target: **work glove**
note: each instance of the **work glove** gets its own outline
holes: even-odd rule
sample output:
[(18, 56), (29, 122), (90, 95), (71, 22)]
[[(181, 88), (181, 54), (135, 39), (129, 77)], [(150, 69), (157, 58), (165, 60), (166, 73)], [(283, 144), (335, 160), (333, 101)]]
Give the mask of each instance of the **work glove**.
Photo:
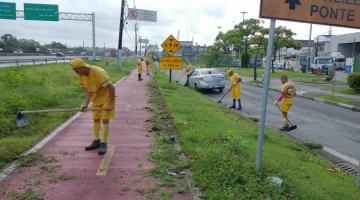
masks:
[(278, 100), (276, 100), (272, 103), (275, 105), (279, 104), (278, 103)]

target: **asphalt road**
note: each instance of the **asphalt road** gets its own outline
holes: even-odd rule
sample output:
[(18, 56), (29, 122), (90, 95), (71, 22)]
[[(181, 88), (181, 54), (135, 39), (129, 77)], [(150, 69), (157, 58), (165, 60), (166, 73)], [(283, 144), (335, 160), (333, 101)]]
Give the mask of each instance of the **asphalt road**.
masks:
[[(360, 159), (360, 113), (310, 100), (298, 97), (294, 99), (294, 104), (289, 114), (290, 121), (297, 125), (299, 129), (289, 132), (288, 134), (302, 141), (320, 144), (330, 148), (355, 159)], [(262, 88), (241, 84), (242, 113), (248, 116), (259, 118), (261, 110)], [(273, 128), (279, 128), (282, 124), (282, 117), (280, 112), (272, 103), (274, 98), (278, 97), (278, 92), (270, 91), (269, 94), (267, 117), (267, 126)], [(217, 101), (223, 94), (220, 94), (215, 91), (202, 92), (204, 94)], [(227, 106), (232, 104), (232, 100), (229, 94), (223, 101), (222, 103)], [(176, 71), (173, 74), (174, 79), (178, 80), (184, 72)], [(186, 81), (183, 77), (180, 83)], [(230, 88), (227, 84), (226, 89)]]
[[(49, 56), (22, 56), (21, 54), (18, 56), (0, 56), (0, 67), (4, 67), (17, 66), (17, 62), (16, 64), (15, 60), (22, 60), (26, 59), (27, 60), (38, 59), (42, 59), (45, 61), (36, 61), (36, 64), (44, 64), (46, 63), (45, 59), (52, 59), (57, 58), (58, 60), (58, 62), (69, 62), (70, 57), (71, 58), (80, 57), (78, 56), (67, 56), (63, 57)], [(19, 64), (22, 65), (32, 65), (33, 63), (32, 61), (26, 62), (19, 61)], [(47, 63), (54, 63), (57, 61), (47, 61)], [(67, 60), (63, 60), (64, 57)]]

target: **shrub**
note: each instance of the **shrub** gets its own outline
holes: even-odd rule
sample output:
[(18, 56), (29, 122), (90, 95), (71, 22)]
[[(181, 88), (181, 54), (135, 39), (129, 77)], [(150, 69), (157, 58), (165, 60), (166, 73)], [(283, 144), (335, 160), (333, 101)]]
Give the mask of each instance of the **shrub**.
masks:
[(351, 73), (349, 76), (347, 81), (349, 86), (354, 90), (358, 90), (359, 92), (360, 88), (360, 73), (358, 72), (353, 72), (355, 73)]

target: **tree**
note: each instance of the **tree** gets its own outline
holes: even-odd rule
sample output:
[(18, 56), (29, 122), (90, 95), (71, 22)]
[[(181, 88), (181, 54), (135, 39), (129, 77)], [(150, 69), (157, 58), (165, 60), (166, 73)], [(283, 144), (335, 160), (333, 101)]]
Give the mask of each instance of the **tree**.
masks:
[(63, 51), (67, 50), (67, 46), (66, 45), (59, 42), (56, 42), (54, 41), (50, 44), (44, 45), (45, 48), (50, 49), (54, 49)]
[(20, 44), (16, 37), (12, 36), (14, 35), (8, 34), (3, 34), (5, 35), (1, 36), (0, 40), (2, 45), (4, 46), (0, 48), (3, 48), (4, 50), (4, 52), (12, 52), (16, 50), (20, 49)]
[[(272, 63), (272, 72), (275, 73), (274, 66), (273, 64), (276, 59), (276, 52), (282, 48), (284, 47), (286, 48), (290, 48), (299, 49), (303, 46), (293, 38), (296, 34), (296, 33), (287, 28), (283, 26), (278, 26), (275, 31), (274, 50), (273, 58)], [(280, 50), (279, 52), (279, 61), (280, 59)]]

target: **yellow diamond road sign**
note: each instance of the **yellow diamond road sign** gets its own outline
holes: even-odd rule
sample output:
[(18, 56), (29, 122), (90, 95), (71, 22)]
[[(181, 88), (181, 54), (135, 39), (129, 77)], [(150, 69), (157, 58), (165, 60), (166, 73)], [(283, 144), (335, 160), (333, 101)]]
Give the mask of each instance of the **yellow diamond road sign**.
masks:
[(160, 69), (163, 70), (182, 70), (183, 66), (183, 61), (182, 57), (161, 57), (160, 60)]
[(181, 47), (181, 45), (176, 39), (173, 35), (170, 35), (161, 45), (161, 46), (168, 54), (170, 56), (174, 55)]

